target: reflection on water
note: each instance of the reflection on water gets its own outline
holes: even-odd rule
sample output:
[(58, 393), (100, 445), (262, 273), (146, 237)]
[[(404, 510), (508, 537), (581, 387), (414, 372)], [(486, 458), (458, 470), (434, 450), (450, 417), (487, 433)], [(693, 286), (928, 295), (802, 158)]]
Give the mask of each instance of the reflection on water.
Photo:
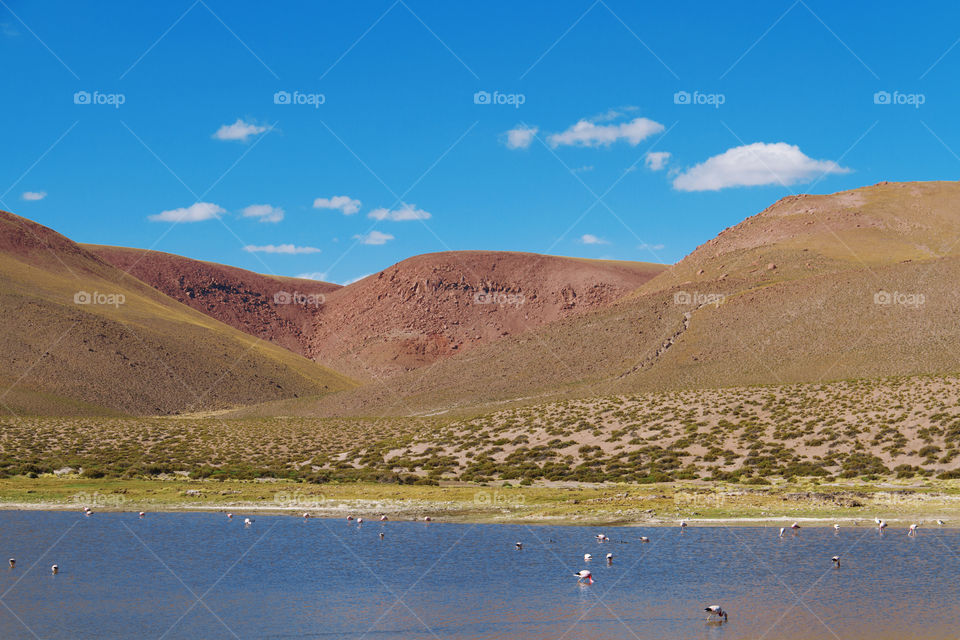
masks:
[[(796, 536), (777, 537), (778, 527), (631, 528), (539, 527), (402, 522), (351, 524), (345, 521), (258, 516), (248, 529), (240, 513), (231, 521), (221, 514), (109, 514), (0, 512), (0, 559), (17, 558), (16, 568), (0, 570), (0, 635), (4, 638), (455, 638), (717, 639), (955, 638), (959, 609), (957, 598), (960, 531), (922, 526), (916, 539), (893, 527), (882, 537), (873, 529), (805, 528)], [(718, 603), (731, 613), (726, 625), (706, 623), (703, 607)], [(597, 582), (578, 586), (574, 573), (589, 566)], [(600, 545), (593, 536), (602, 530), (612, 541)], [(830, 558), (840, 554), (843, 566), (834, 570)], [(612, 566), (603, 561), (607, 552), (615, 554)], [(60, 565), (60, 575), (49, 573), (53, 563)], [(639, 544), (639, 535), (649, 536), (650, 544)]]

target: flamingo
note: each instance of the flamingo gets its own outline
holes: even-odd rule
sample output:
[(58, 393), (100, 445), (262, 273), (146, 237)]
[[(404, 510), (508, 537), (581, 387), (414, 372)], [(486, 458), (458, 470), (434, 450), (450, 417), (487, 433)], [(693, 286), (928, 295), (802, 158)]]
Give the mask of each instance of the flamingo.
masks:
[(363, 523), (363, 518), (361, 517), (359, 519), (358, 517), (356, 521), (358, 525)]
[(640, 539), (639, 539), (641, 543), (649, 543), (650, 541), (649, 537), (641, 536)]
[(588, 553), (586, 554), (584, 554), (584, 561), (589, 561), (592, 559), (592, 555)]
[(13, 557), (8, 560), (9, 566), (12, 570), (15, 567), (16, 561)]
[(389, 520), (387, 519), (389, 518), (385, 515), (381, 515), (380, 520), (381, 522)]
[(384, 535), (386, 535), (382, 532), (379, 533), (379, 537), (382, 541), (384, 539)]
[(519, 541), (517, 543), (516, 541), (515, 548), (517, 550), (522, 550), (523, 547), (523, 543)]
[(688, 525), (687, 524), (685, 521), (681, 521), (680, 525), (681, 531), (682, 533)]
[(789, 527), (793, 530), (796, 531), (800, 529), (802, 527), (796, 522), (795, 522)]
[(57, 564), (53, 564), (55, 565), (52, 565), (51, 570), (52, 574), (54, 575), (58, 574), (59, 570), (59, 568)]
[(942, 519), (938, 519), (936, 522), (938, 526), (942, 526), (944, 525), (944, 521)]
[(304, 520), (306, 520), (310, 518), (311, 516), (309, 512), (304, 512), (303, 515)]
[(884, 530), (888, 525), (886, 522), (881, 520), (878, 525), (878, 529), (881, 534), (882, 534)]
[(429, 522), (431, 521), (431, 517), (429, 516), (424, 516), (423, 521), (425, 522)]
[(779, 531), (779, 538), (783, 538), (785, 533), (785, 528), (781, 527)]
[(352, 515), (348, 515), (347, 517), (347, 521), (349, 522), (354, 520), (354, 519)]
[(840, 529), (840, 525), (838, 524), (834, 524), (833, 527), (836, 532), (839, 532)]
[(252, 522), (254, 521), (250, 520), (252, 519), (246, 518), (244, 520), (244, 526), (247, 527), (251, 526)]
[(608, 553), (606, 556), (606, 558), (608, 565), (612, 565), (613, 561), (613, 555), (612, 553)]
[(594, 581), (592, 577), (592, 573), (588, 570), (584, 569), (574, 574), (578, 579), (578, 583), (592, 584)]
[(596, 535), (596, 537), (597, 541), (603, 543), (601, 542), (606, 542), (609, 540), (607, 536), (602, 533), (600, 533)]
[(838, 556), (833, 556), (831, 560), (834, 564), (835, 569), (840, 567), (840, 557)]
[(708, 614), (708, 620), (713, 619), (720, 622), (722, 617), (722, 622), (727, 622), (727, 613), (718, 605), (712, 605), (705, 608), (705, 610)]
[(141, 511), (139, 513), (139, 518), (142, 519), (146, 516), (145, 512)]
[(908, 535), (912, 537), (915, 537), (917, 533), (918, 524), (911, 524), (908, 531)]
[(225, 514), (227, 515), (228, 520), (232, 520), (234, 514), (230, 513)]

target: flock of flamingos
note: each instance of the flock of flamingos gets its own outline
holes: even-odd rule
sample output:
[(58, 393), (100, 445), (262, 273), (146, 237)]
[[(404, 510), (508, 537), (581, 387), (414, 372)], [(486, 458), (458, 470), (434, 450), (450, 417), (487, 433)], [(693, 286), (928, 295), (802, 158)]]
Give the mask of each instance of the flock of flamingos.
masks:
[[(728, 620), (728, 612), (719, 605), (709, 605), (704, 610), (707, 614), (706, 620), (721, 624)], [(594, 583), (592, 572), (586, 568), (574, 574), (578, 583), (589, 585)], [(888, 526), (887, 522), (879, 518), (875, 519), (878, 530), (882, 535)], [(909, 525), (907, 535), (915, 538), (920, 524), (914, 523)], [(599, 533), (595, 537), (598, 542), (605, 543), (611, 541), (605, 534)], [(362, 517), (347, 516), (347, 520), (359, 524), (364, 522)], [(840, 567), (840, 556), (833, 556), (831, 560), (835, 569)], [(802, 527), (795, 521), (789, 528), (795, 533)], [(59, 566), (54, 563), (51, 567), (51, 572), (54, 576), (59, 573)], [(606, 553), (606, 560), (608, 565), (613, 564), (613, 553)], [(244, 518), (244, 527), (251, 527), (254, 521), (250, 518)], [(94, 512), (88, 507), (82, 507), (85, 515), (89, 517)], [(679, 525), (682, 533), (688, 526), (687, 521), (681, 521)], [(591, 561), (593, 557), (591, 553), (585, 553), (584, 558), (585, 563)], [(779, 537), (783, 538), (787, 530), (787, 526), (779, 529)], [(11, 569), (15, 568), (16, 558), (10, 558), (8, 562)], [(517, 541), (514, 548), (519, 551), (523, 549), (523, 542)], [(650, 539), (644, 536), (640, 536), (639, 541), (643, 543), (649, 543)], [(936, 523), (939, 527), (945, 525), (943, 520), (937, 518)], [(381, 515), (379, 519), (382, 523), (388, 520), (387, 515)], [(312, 517), (309, 512), (305, 512), (302, 517), (306, 520)], [(141, 510), (138, 515), (142, 520), (147, 514)], [(424, 516), (423, 521), (428, 523), (432, 520), (430, 516)], [(840, 529), (839, 523), (832, 526), (837, 533)], [(233, 520), (233, 513), (226, 513), (228, 520)], [(379, 538), (383, 540), (386, 534), (379, 532)], [(858, 524), (855, 520), (854, 527)]]

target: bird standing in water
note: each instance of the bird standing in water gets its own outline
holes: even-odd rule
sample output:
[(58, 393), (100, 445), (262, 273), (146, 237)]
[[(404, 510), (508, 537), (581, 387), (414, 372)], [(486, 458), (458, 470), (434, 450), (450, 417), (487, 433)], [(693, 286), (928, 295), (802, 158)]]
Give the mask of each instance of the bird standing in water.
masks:
[(835, 568), (839, 568), (840, 566), (840, 557), (838, 556), (834, 556), (832, 557), (832, 561), (833, 563)]
[(727, 612), (722, 609), (719, 605), (712, 605), (705, 608), (705, 610), (708, 614), (707, 620), (713, 620), (717, 622), (727, 622)]
[(586, 569), (574, 574), (578, 579), (579, 583), (589, 584), (593, 583), (592, 573)]

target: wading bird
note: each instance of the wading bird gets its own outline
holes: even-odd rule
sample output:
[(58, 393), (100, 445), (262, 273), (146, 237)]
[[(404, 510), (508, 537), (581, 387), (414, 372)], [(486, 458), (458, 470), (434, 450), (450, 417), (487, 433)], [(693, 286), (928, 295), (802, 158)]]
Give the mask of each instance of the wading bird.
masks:
[(9, 566), (11, 569), (15, 567), (16, 561), (13, 557), (8, 560)]
[(944, 521), (942, 519), (938, 519), (936, 522), (938, 526), (942, 526), (944, 525)]
[(910, 524), (908, 532), (908, 536), (915, 537), (917, 533), (918, 524)]
[(606, 542), (609, 540), (607, 536), (602, 533), (600, 533), (595, 536), (598, 542)]
[(379, 537), (382, 541), (384, 538), (385, 534), (382, 532), (379, 533)]
[(680, 526), (682, 532), (688, 526), (686, 522), (685, 521), (681, 521)]
[(833, 527), (835, 531), (835, 532), (839, 532), (840, 528), (840, 525), (838, 524), (834, 524)]
[(588, 553), (586, 554), (584, 554), (584, 561), (588, 561), (592, 560), (592, 555)]
[(518, 541), (517, 543), (516, 541), (515, 548), (517, 550), (522, 550), (523, 546), (523, 543)]
[(779, 531), (779, 538), (783, 538), (785, 533), (785, 528), (781, 527)]
[(431, 521), (431, 517), (429, 516), (424, 516), (423, 520), (425, 521), (423, 522), (429, 522)]
[(304, 520), (306, 520), (310, 518), (311, 516), (309, 512), (304, 512), (303, 515)]
[(606, 556), (607, 563), (608, 565), (612, 565), (613, 559), (613, 555), (612, 553), (608, 553)]
[(380, 520), (381, 521), (387, 521), (388, 519), (389, 518), (385, 515), (381, 515)]
[(55, 565), (52, 565), (51, 570), (52, 574), (54, 575), (58, 574), (59, 570), (59, 568), (57, 564), (53, 564)]
[(358, 517), (356, 521), (358, 525), (363, 523), (363, 519), (362, 517)]
[(719, 622), (727, 622), (727, 613), (718, 605), (712, 605), (705, 608), (705, 610), (708, 614), (707, 619), (712, 620)]
[(230, 513), (225, 514), (227, 515), (228, 520), (232, 520), (234, 514)]
[(252, 519), (246, 518), (244, 520), (244, 525), (247, 527), (251, 526), (252, 522), (254, 521), (250, 520)]
[(795, 531), (799, 530), (801, 528), (799, 524), (796, 522), (794, 522), (791, 526), (790, 528)]
[(579, 583), (591, 584), (594, 582), (590, 571), (586, 569), (574, 574), (578, 579)]
[(648, 537), (642, 536), (640, 538), (640, 542), (643, 543), (649, 543), (650, 541)]
[(838, 556), (834, 556), (832, 557), (832, 561), (833, 563), (835, 568), (839, 568), (840, 566), (840, 557)]
[(139, 513), (139, 518), (142, 519), (146, 516), (145, 512), (141, 511)]

